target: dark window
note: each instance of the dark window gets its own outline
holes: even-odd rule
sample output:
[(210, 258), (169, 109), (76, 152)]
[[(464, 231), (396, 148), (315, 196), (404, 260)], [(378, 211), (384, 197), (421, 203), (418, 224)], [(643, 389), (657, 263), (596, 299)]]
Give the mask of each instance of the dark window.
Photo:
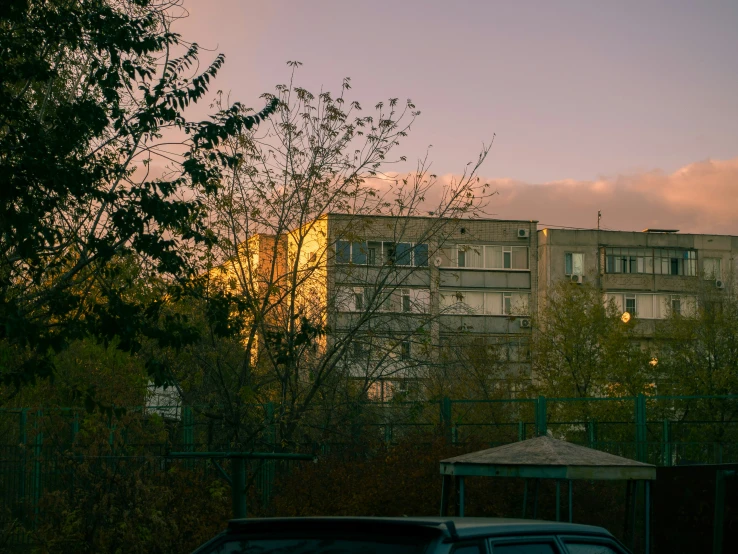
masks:
[(354, 292), (354, 293), (354, 304), (355, 311), (363, 311), (364, 309), (364, 292), (362, 291)]
[(680, 298), (676, 297), (672, 297), (671, 302), (671, 308), (672, 312), (677, 314), (681, 314), (681, 303)]
[(492, 550), (493, 554), (558, 554), (558, 550), (551, 543), (508, 543), (506, 544), (495, 544)]
[(350, 243), (347, 241), (337, 241), (336, 246), (336, 263), (344, 264), (350, 262)]
[(503, 268), (512, 268), (512, 251), (504, 251), (503, 249)]
[(679, 275), (680, 273), (680, 260), (677, 258), (671, 258), (671, 269), (670, 274), (673, 275)]
[(383, 247), (385, 259), (385, 263), (390, 264), (394, 264), (396, 260), (396, 244), (391, 242), (384, 242)]
[(402, 341), (401, 345), (400, 356), (402, 360), (409, 360), (410, 358), (411, 352), (411, 348), (410, 341)]
[(375, 265), (376, 263), (376, 253), (377, 249), (374, 247), (369, 247), (367, 250), (367, 264), (370, 265)]
[(354, 340), (352, 344), (352, 354), (354, 359), (364, 359), (368, 357), (368, 350), (365, 344), (359, 341)]
[(402, 294), (402, 312), (408, 313), (411, 312), (411, 300), (410, 296), (409, 291), (403, 291)]
[(636, 300), (635, 296), (627, 296), (626, 294), (625, 301), (625, 311), (633, 315), (636, 315)]
[(411, 265), (411, 245), (408, 243), (397, 243), (395, 251), (396, 253), (396, 264), (399, 265), (407, 266)]
[(414, 265), (418, 267), (424, 267), (428, 266), (428, 244), (416, 244), (414, 247)]
[(362, 242), (354, 242), (352, 244), (351, 261), (355, 264), (362, 264), (362, 265), (367, 263), (367, 247), (366, 243)]
[(567, 543), (567, 547), (570, 554), (619, 554), (621, 550), (617, 550), (605, 544), (577, 543)]
[(458, 252), (458, 267), (466, 267), (465, 252), (464, 250), (459, 249)]

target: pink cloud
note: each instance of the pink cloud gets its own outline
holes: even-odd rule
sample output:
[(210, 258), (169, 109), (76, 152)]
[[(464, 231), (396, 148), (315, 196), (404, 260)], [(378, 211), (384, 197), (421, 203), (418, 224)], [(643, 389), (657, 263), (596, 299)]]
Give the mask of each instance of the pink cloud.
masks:
[[(738, 234), (738, 157), (730, 160), (709, 160), (690, 164), (670, 174), (658, 170), (587, 181), (566, 180), (537, 184), (507, 179), (487, 179), (493, 189), (498, 191), (498, 195), (492, 198), (485, 211), (489, 216), (507, 219), (534, 219), (545, 225), (555, 225), (590, 228), (596, 226), (598, 209), (602, 211), (602, 227), (617, 230), (641, 230), (648, 227), (674, 228), (684, 232), (726, 234)], [(440, 180), (447, 180), (449, 176), (443, 176)]]

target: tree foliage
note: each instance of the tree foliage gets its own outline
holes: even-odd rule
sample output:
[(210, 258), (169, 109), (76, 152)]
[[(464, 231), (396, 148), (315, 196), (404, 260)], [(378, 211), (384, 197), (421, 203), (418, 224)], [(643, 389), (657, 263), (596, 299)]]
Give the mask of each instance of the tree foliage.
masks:
[(0, 7), (0, 250), (0, 338), (14, 350), (14, 363), (1, 367), (2, 380), (18, 385), (38, 375), (52, 374), (51, 352), (61, 350), (71, 340), (91, 334), (105, 340), (117, 337), (121, 349), (136, 350), (145, 321), (158, 315), (156, 303), (148, 307), (130, 296), (127, 281), (118, 279), (121, 260), (136, 260), (140, 278), (148, 274), (171, 279), (186, 277), (191, 267), (190, 246), (213, 238), (201, 221), (205, 213), (202, 198), (217, 192), (224, 169), (235, 167), (240, 157), (218, 148), (226, 139), (252, 127), (275, 110), (274, 101), (256, 115), (237, 104), (220, 110), (204, 121), (189, 121), (185, 108), (203, 99), (224, 61), (222, 53), (202, 70), (199, 65), (200, 48), (170, 30), (178, 1), (158, 0), (11, 0)]
[[(574, 398), (633, 396), (651, 391), (654, 380), (649, 362), (653, 356), (642, 343), (642, 338), (635, 320), (625, 323), (613, 303), (605, 304), (601, 290), (589, 285), (578, 285), (563, 281), (554, 286), (540, 309), (533, 344), (533, 372), (536, 390), (549, 397)], [(588, 402), (571, 404), (578, 417), (591, 418), (592, 404)]]

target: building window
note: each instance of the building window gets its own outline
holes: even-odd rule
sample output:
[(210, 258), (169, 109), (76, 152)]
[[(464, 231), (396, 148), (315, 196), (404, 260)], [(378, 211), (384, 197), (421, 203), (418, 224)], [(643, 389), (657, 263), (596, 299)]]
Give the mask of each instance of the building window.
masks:
[(367, 359), (369, 351), (366, 344), (358, 340), (354, 339), (352, 342), (351, 350), (351, 354), (352, 358), (356, 360), (360, 360)]
[(583, 275), (584, 261), (584, 253), (565, 253), (565, 275), (569, 276), (574, 275)]
[(351, 244), (347, 241), (336, 241), (336, 263), (343, 264), (349, 263), (351, 258), (350, 253), (351, 248)]
[(354, 288), (354, 311), (364, 311), (364, 298), (365, 292), (363, 288)]
[(689, 276), (696, 276), (696, 250), (683, 249), (645, 248), (609, 248), (605, 249), (606, 260), (605, 267), (606, 273), (632, 273)]
[(413, 265), (420, 267), (428, 267), (428, 245), (422, 243), (414, 245), (413, 254)]
[(442, 249), (441, 258), (444, 267), (474, 268), (481, 269), (501, 269), (524, 270), (529, 269), (528, 252), (528, 247), (518, 246), (486, 245), (457, 245)]
[(717, 280), (722, 278), (721, 267), (721, 258), (704, 258), (703, 263), (703, 273), (704, 279), (709, 280)]
[(634, 316), (637, 314), (637, 310), (636, 297), (635, 295), (629, 295), (625, 294), (625, 311), (629, 313)]
[(529, 304), (530, 294), (517, 292), (491, 292), (471, 291), (442, 291), (440, 297), (440, 305), (444, 314), (472, 315), (514, 315), (518, 316), (529, 315)]
[(411, 356), (411, 344), (409, 340), (403, 340), (400, 345), (400, 360), (409, 360)]
[(671, 309), (672, 313), (679, 314), (681, 314), (681, 298), (678, 296), (671, 296)]
[(503, 268), (508, 269), (512, 268), (512, 247), (503, 247)]
[(412, 310), (410, 291), (409, 289), (402, 289), (401, 294), (401, 308), (402, 312), (406, 313), (410, 313)]
[(336, 244), (336, 263), (341, 264), (352, 263), (358, 265), (377, 265), (377, 262), (404, 266), (428, 267), (428, 245), (423, 243), (416, 244), (372, 241), (366, 242), (353, 242), (338, 240)]
[(512, 311), (512, 293), (503, 293), (503, 315), (511, 315)]
[(367, 250), (367, 264), (370, 265), (376, 265), (377, 253), (377, 249), (375, 246), (371, 246), (372, 243), (369, 243), (370, 245)]

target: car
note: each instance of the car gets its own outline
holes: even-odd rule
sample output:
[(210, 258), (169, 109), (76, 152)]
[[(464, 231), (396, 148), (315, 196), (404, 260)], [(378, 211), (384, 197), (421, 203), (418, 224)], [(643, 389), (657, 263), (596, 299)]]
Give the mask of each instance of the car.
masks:
[(388, 554), (626, 554), (630, 552), (606, 530), (595, 526), (523, 519), (418, 517), (386, 518), (364, 517), (317, 517), (313, 518), (273, 518), (232, 520), (225, 531), (197, 549), (193, 554), (345, 554)]

